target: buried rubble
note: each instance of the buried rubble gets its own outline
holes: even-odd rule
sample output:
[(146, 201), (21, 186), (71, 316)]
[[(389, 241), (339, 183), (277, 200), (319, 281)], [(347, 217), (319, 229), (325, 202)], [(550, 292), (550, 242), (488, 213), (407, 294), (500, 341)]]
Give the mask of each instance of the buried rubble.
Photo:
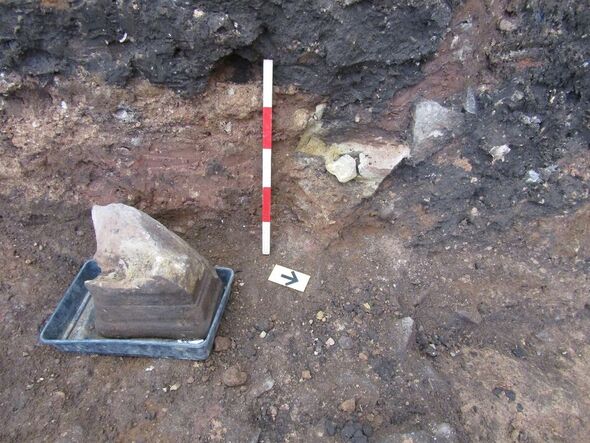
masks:
[(385, 178), (399, 163), (410, 155), (409, 146), (391, 139), (389, 135), (378, 132), (359, 134), (346, 140), (327, 144), (321, 137), (320, 131), (317, 133), (307, 134), (302, 137), (298, 147), (299, 152), (309, 156), (318, 157), (324, 160), (324, 167), (331, 174), (335, 176), (340, 183), (347, 183), (354, 179), (358, 186), (363, 197), (369, 197), (374, 193)]
[(435, 101), (425, 100), (417, 103), (414, 110), (414, 120), (412, 138), (412, 142), (411, 163), (415, 165), (425, 160), (439, 150), (445, 145), (445, 141), (461, 126), (463, 117), (460, 113), (444, 107)]

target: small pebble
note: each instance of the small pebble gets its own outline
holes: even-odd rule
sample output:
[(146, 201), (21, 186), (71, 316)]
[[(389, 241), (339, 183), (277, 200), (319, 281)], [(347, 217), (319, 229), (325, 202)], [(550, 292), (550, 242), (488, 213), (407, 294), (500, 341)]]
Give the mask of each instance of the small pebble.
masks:
[(242, 371), (236, 366), (232, 366), (225, 371), (222, 377), (222, 380), (225, 385), (229, 387), (235, 387), (243, 385), (246, 383), (248, 377), (246, 373)]
[(223, 352), (228, 350), (231, 346), (231, 339), (227, 337), (219, 336), (215, 338), (214, 345), (214, 351), (219, 352)]
[(308, 370), (303, 370), (301, 376), (303, 380), (308, 380), (312, 378), (311, 372)]
[(514, 356), (518, 358), (522, 358), (526, 357), (526, 353), (524, 349), (519, 346), (517, 346), (511, 351)]
[(331, 337), (329, 337), (326, 341), (326, 346), (329, 347), (333, 346), (335, 343), (334, 339)]
[(528, 170), (525, 176), (525, 182), (531, 184), (535, 184), (541, 182), (541, 178), (540, 174), (533, 170)]
[(356, 407), (356, 400), (353, 398), (343, 401), (340, 405), (340, 409), (344, 412), (351, 413), (355, 411)]
[(516, 398), (516, 393), (512, 390), (504, 390), (505, 394), (509, 401), (514, 402)]
[(346, 303), (345, 303), (343, 307), (344, 311), (349, 312), (349, 313), (354, 311), (356, 306), (348, 302)]
[(343, 335), (343, 336), (339, 338), (338, 343), (341, 348), (347, 350), (352, 349), (353, 345), (353, 341), (349, 336), (345, 335)]
[(172, 385), (169, 388), (170, 391), (176, 391), (180, 388), (180, 384), (176, 383)]
[(490, 149), (489, 153), (492, 157), (492, 164), (493, 164), (498, 161), (504, 162), (505, 161), (505, 157), (511, 150), (507, 144), (496, 146), (495, 146)]

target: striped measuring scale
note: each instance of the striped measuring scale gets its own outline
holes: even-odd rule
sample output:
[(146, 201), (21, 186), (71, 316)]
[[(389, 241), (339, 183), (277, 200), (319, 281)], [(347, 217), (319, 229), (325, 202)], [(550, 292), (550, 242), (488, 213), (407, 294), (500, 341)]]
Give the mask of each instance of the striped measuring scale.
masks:
[(263, 60), (263, 104), (262, 139), (262, 254), (266, 255), (270, 255), (271, 221), (271, 169), (272, 147), (272, 97), (273, 75), (273, 60)]

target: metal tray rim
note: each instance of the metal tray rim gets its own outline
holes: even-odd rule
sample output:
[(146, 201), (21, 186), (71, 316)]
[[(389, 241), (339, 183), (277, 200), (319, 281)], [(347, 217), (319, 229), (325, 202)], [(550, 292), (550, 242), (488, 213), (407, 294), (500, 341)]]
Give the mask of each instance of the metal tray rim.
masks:
[[(111, 345), (124, 345), (137, 348), (135, 353), (106, 353), (112, 355), (142, 357), (192, 359), (199, 360), (207, 358), (211, 350), (216, 333), (231, 292), (231, 287), (235, 276), (234, 271), (230, 268), (215, 265), (215, 269), (229, 273), (225, 278), (220, 275), (224, 284), (222, 296), (205, 339), (193, 340), (182, 340), (149, 338), (125, 339), (104, 338), (100, 339), (83, 339), (47, 338), (47, 331), (51, 326), (59, 312), (63, 309), (63, 305), (74, 290), (76, 284), (81, 277), (86, 267), (97, 262), (88, 259), (82, 266), (74, 279), (65, 292), (40, 333), (39, 340), (42, 344), (50, 345), (67, 352), (76, 352), (88, 354), (103, 354), (104, 352), (97, 351), (92, 349), (94, 345), (106, 346)], [(158, 355), (143, 354), (141, 348), (145, 346), (155, 347), (163, 351), (167, 350), (171, 352), (175, 350), (194, 351), (195, 355), (190, 356)], [(73, 351), (61, 346), (78, 345), (81, 350)], [(86, 296), (74, 309), (80, 311), (80, 306), (88, 300)], [(78, 312), (75, 318), (79, 318), (80, 312)]]

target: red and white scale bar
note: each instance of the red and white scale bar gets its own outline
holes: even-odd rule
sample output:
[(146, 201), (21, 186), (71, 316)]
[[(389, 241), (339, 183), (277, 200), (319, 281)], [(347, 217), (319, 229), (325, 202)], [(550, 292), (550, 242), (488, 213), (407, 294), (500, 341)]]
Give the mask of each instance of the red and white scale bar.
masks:
[(262, 148), (262, 254), (266, 255), (270, 255), (271, 221), (271, 168), (272, 146), (272, 112), (273, 60), (263, 60), (263, 97)]

